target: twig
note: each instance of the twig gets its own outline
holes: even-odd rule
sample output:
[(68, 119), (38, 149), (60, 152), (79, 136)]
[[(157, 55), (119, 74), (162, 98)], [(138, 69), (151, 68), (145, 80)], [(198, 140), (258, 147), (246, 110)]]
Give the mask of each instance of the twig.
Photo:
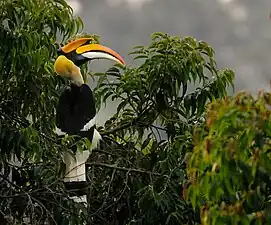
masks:
[[(126, 123), (120, 126), (118, 126), (110, 130), (101, 132), (100, 130), (100, 133), (102, 135), (106, 135), (113, 134), (119, 131), (127, 128), (133, 125), (136, 125), (137, 121), (148, 112), (149, 112), (148, 107), (152, 108), (152, 105), (148, 106), (146, 106), (146, 108), (142, 110), (142, 112), (130, 122), (128, 123)], [(156, 119), (158, 115), (156, 115), (155, 118)], [(105, 129), (107, 130), (106, 127)], [(145, 123), (144, 125), (146, 125)]]
[(111, 186), (115, 175), (116, 169), (117, 168), (115, 168), (112, 173), (111, 178), (109, 182), (109, 183), (106, 196), (101, 206), (93, 213), (91, 214), (94, 215), (95, 215), (101, 211), (105, 205), (107, 200), (109, 196)]
[(100, 163), (94, 162), (90, 162), (92, 163), (87, 163), (85, 164), (91, 166), (93, 165), (98, 166), (105, 167), (118, 170), (133, 172), (142, 173), (151, 175), (160, 176), (165, 176), (159, 173), (148, 171), (142, 169), (128, 168), (124, 167), (120, 167), (110, 164)]
[(167, 131), (167, 129), (165, 128), (159, 127), (152, 124), (151, 127), (155, 128), (156, 130), (160, 130)]
[(131, 126), (131, 123), (126, 123), (126, 124), (119, 126), (116, 127), (112, 129), (107, 131), (102, 131), (104, 132), (100, 131), (101, 136), (102, 135), (106, 135), (113, 134), (119, 131), (127, 128)]
[(111, 152), (110, 152), (103, 150), (99, 149), (96, 149), (92, 150), (92, 153), (97, 152), (97, 153), (101, 153), (107, 155), (112, 155), (118, 157), (119, 157), (121, 156), (115, 153)]
[(42, 202), (32, 196), (33, 200), (37, 202), (39, 206), (45, 210), (47, 214), (47, 216), (49, 216), (52, 220), (53, 223), (57, 225), (57, 222), (55, 220), (53, 215), (46, 207)]
[[(128, 187), (129, 189), (128, 184), (129, 172), (131, 171), (127, 171), (126, 176), (125, 182), (125, 186), (123, 190), (116, 195), (117, 196), (119, 193), (118, 199), (114, 200), (114, 202), (113, 203), (109, 205), (100, 212), (103, 212), (105, 211), (114, 205), (118, 203), (118, 202), (121, 198), (125, 192)], [(113, 198), (114, 199), (115, 199), (115, 197)]]

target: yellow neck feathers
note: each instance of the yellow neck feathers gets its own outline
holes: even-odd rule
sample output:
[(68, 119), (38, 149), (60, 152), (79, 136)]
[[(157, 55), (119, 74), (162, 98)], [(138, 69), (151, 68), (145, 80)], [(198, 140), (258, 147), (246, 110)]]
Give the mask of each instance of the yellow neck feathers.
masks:
[(66, 56), (60, 55), (56, 60), (54, 65), (54, 69), (57, 74), (61, 76), (72, 80), (75, 84), (79, 86), (83, 84), (84, 82), (82, 75), (80, 71), (80, 68), (76, 66), (73, 62), (65, 57)]

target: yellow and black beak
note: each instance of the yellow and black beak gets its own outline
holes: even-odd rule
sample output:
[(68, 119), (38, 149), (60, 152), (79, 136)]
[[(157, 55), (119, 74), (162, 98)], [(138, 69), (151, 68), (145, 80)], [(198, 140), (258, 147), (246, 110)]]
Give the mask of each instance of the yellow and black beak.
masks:
[(74, 40), (69, 43), (61, 48), (58, 52), (59, 55), (63, 55), (68, 59), (72, 61), (76, 66), (79, 66), (91, 60), (96, 59), (107, 59), (113, 61), (122, 65), (126, 65), (123, 59), (118, 53), (111, 49), (107, 47), (97, 44), (91, 44), (92, 38), (80, 38), (75, 40)]

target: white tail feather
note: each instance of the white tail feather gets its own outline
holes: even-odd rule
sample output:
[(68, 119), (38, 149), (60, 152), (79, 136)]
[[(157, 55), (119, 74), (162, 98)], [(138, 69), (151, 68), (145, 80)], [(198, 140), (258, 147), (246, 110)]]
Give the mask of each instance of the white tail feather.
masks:
[(85, 167), (85, 163), (87, 160), (90, 154), (90, 151), (86, 150), (88, 151), (78, 152), (80, 151), (76, 152), (75, 156), (73, 156), (69, 153), (64, 153), (64, 157), (63, 160), (66, 165), (66, 174), (64, 180), (64, 182), (71, 182), (82, 181), (86, 181)]
[(102, 138), (99, 132), (95, 129), (94, 130), (92, 142), (90, 151), (91, 150), (96, 149), (98, 146), (100, 142), (101, 139), (102, 141)]
[(86, 181), (86, 177), (85, 164), (91, 152), (91, 150), (95, 149), (98, 147), (99, 143), (102, 138), (98, 131), (95, 128), (92, 141), (90, 149), (82, 152), (76, 152), (75, 156), (73, 156), (69, 153), (64, 153), (64, 158), (63, 160), (66, 165), (66, 175), (64, 179), (65, 182), (67, 182)]

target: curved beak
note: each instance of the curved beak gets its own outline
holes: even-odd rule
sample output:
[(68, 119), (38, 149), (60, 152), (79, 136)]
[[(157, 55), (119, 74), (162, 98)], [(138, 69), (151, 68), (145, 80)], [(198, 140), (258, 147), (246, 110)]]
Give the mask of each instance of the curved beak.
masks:
[(55, 62), (54, 68), (56, 73), (63, 77), (70, 78), (77, 84), (80, 85), (83, 83), (83, 78), (79, 66), (91, 60), (96, 59), (107, 59), (115, 62), (124, 66), (125, 62), (119, 54), (113, 50), (107, 47), (97, 44), (89, 44), (94, 39), (90, 38), (81, 38), (74, 40), (69, 43), (58, 50), (58, 57)]
[(113, 61), (122, 65), (125, 65), (125, 61), (124, 60), (118, 53), (111, 49), (107, 47), (97, 44), (88, 44), (77, 48), (76, 51), (77, 54), (80, 55), (89, 60), (96, 59), (107, 59)]

